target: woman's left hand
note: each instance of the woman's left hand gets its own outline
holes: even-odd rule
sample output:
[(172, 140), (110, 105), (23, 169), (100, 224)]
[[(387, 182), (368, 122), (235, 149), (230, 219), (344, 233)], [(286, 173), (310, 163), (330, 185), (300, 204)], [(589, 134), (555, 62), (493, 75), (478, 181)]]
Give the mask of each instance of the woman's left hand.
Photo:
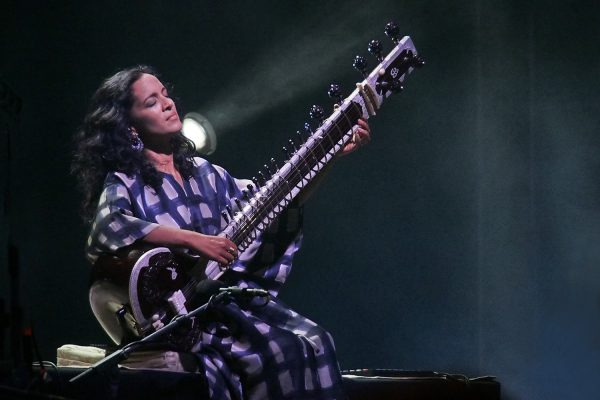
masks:
[(341, 156), (348, 154), (356, 150), (360, 147), (369, 143), (371, 139), (370, 138), (370, 129), (368, 123), (362, 119), (358, 119), (357, 124), (352, 128), (353, 132), (353, 135), (351, 139), (345, 146), (340, 153)]

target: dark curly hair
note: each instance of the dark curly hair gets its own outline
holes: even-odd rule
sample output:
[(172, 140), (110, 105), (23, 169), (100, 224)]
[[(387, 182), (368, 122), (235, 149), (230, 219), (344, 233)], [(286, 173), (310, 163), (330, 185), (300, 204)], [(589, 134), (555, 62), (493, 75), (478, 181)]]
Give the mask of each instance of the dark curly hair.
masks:
[[(130, 111), (133, 104), (132, 85), (144, 74), (150, 74), (159, 77), (158, 73), (150, 66), (140, 65), (119, 71), (104, 81), (92, 97), (89, 109), (80, 128), (75, 136), (75, 150), (71, 168), (71, 172), (76, 178), (83, 194), (82, 215), (86, 222), (91, 222), (107, 173), (113, 171), (123, 172), (129, 176), (139, 173), (145, 184), (155, 189), (160, 187), (162, 179), (158, 172), (142, 153), (133, 151), (128, 130), (131, 126)], [(192, 175), (194, 150), (194, 144), (180, 132), (172, 137), (171, 142), (175, 164), (182, 176), (187, 179)]]

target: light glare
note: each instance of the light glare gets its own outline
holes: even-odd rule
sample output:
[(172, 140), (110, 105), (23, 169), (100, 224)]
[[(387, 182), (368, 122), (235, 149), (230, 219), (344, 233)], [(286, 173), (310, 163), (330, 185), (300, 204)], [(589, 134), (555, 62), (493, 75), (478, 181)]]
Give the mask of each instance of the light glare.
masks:
[(216, 148), (217, 142), (213, 127), (207, 119), (200, 114), (192, 112), (185, 115), (183, 122), (182, 131), (184, 136), (193, 142), (197, 152), (201, 154), (210, 154), (214, 152)]

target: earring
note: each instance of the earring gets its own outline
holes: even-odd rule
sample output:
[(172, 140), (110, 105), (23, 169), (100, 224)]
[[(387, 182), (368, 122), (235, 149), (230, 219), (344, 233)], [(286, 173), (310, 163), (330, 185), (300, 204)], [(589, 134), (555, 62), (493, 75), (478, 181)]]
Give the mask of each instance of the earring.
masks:
[(137, 132), (130, 128), (129, 127), (128, 131), (130, 138), (131, 147), (133, 151), (137, 152), (141, 152), (144, 148), (143, 142), (141, 140)]

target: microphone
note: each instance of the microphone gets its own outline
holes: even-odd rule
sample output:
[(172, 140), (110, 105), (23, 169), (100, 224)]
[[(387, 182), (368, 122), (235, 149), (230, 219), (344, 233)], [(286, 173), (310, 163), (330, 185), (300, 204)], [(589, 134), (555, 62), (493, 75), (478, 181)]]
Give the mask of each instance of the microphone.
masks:
[(219, 292), (222, 288), (226, 287), (226, 283), (222, 282), (223, 281), (208, 279), (204, 279), (197, 284), (195, 288), (195, 294), (202, 296), (209, 297)]
[(188, 309), (193, 309), (198, 307), (208, 302), (212, 296), (218, 294), (221, 288), (227, 285), (223, 282), (218, 280), (204, 279), (199, 282), (195, 287), (192, 295), (190, 299), (186, 301), (186, 305)]
[(251, 300), (256, 297), (260, 297), (268, 301), (270, 295), (268, 291), (261, 289), (249, 288), (245, 288), (234, 286), (227, 286), (223, 281), (208, 279), (204, 279), (197, 284), (194, 289), (194, 292), (190, 299), (186, 302), (186, 306), (190, 309), (196, 308), (204, 304), (209, 302), (213, 295), (216, 295), (222, 299), (225, 296), (239, 300)]
[(228, 295), (236, 298), (249, 299), (256, 297), (260, 297), (267, 298), (270, 296), (268, 291), (261, 289), (249, 288), (245, 288), (233, 286), (229, 287), (223, 287), (219, 289), (219, 293), (225, 293)]

